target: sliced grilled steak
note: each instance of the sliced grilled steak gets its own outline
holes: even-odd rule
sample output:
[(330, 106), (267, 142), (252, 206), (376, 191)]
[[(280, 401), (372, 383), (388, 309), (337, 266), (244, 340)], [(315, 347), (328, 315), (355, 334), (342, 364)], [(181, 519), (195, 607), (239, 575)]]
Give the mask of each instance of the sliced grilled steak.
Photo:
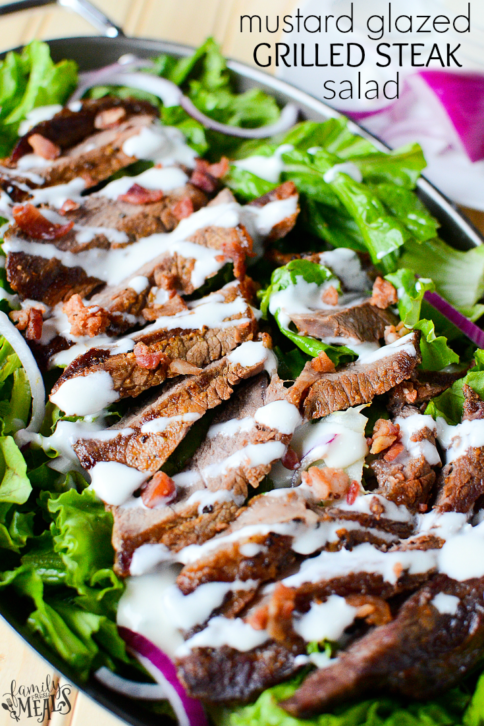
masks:
[(291, 568), (302, 556), (316, 553), (323, 549), (336, 550), (342, 547), (350, 549), (363, 542), (370, 542), (383, 549), (399, 542), (400, 538), (410, 536), (413, 529), (411, 524), (396, 522), (384, 517), (333, 507), (319, 507), (304, 488), (288, 490), (279, 490), (252, 499), (247, 507), (241, 510), (236, 519), (224, 533), (212, 541), (205, 552), (203, 547), (199, 554), (193, 552), (177, 579), (177, 584), (184, 594), (188, 594), (206, 582), (229, 582), (237, 580), (255, 580), (261, 582), (277, 579)]
[(395, 325), (397, 321), (396, 317), (387, 310), (383, 310), (375, 306), (369, 300), (362, 303), (343, 309), (335, 310), (335, 312), (319, 311), (301, 314), (291, 314), (290, 317), (301, 335), (309, 335), (321, 339), (326, 337), (337, 338), (345, 338), (363, 342), (377, 342), (383, 338), (386, 325)]
[[(126, 416), (108, 430), (110, 438), (101, 437), (78, 440), (73, 446), (83, 467), (90, 470), (99, 462), (116, 461), (143, 472), (157, 472), (196, 420), (209, 410), (217, 406), (232, 395), (234, 385), (263, 371), (269, 360), (274, 367), (272, 352), (267, 349), (262, 342), (246, 342), (235, 351), (210, 365), (199, 375), (190, 376), (155, 398), (153, 402)], [(110, 381), (109, 375), (103, 371), (80, 378), (72, 379), (64, 388), (75, 389), (82, 405), (95, 378), (102, 376), (103, 384), (109, 387)]]
[(466, 375), (467, 369), (455, 372), (418, 371), (418, 376), (414, 379), (402, 382), (389, 392), (389, 399), (388, 408), (394, 415), (398, 415), (401, 409), (407, 405), (413, 405), (419, 407), (426, 403), (446, 390), (457, 380)]
[(353, 363), (333, 373), (317, 373), (309, 362), (290, 390), (290, 400), (301, 407), (306, 418), (311, 419), (324, 417), (335, 411), (342, 410), (364, 403), (370, 403), (375, 396), (383, 394), (399, 383), (411, 377), (421, 359), (418, 342), (419, 338), (418, 333), (412, 333), (392, 344), (386, 346), (362, 362)]
[[(118, 393), (118, 398), (135, 397), (150, 388), (160, 384), (168, 377), (191, 372), (190, 367), (202, 368), (228, 354), (240, 344), (255, 337), (257, 330), (257, 321), (253, 309), (249, 303), (253, 292), (249, 279), (244, 283), (231, 283), (218, 292), (198, 301), (196, 305), (172, 316), (160, 317), (152, 324), (126, 341), (129, 352), (116, 353), (125, 346), (123, 340), (118, 341), (113, 349), (91, 349), (74, 360), (66, 369), (52, 390), (51, 397), (62, 407), (62, 386), (68, 381), (80, 376), (87, 376), (99, 371), (105, 371), (111, 378), (113, 390)], [(190, 328), (190, 317), (194, 322)], [(183, 361), (191, 365), (184, 367)]]
[(377, 432), (373, 437), (372, 453), (382, 452), (380, 458), (372, 462), (371, 467), (376, 476), (379, 487), (377, 492), (397, 504), (406, 506), (413, 512), (425, 512), (436, 478), (435, 468), (441, 464), (435, 441), (436, 425), (430, 416), (421, 415), (417, 407), (405, 406), (392, 425), (385, 421), (377, 422)]
[[(393, 693), (414, 698), (429, 699), (449, 690), (481, 660), (484, 643), (484, 612), (478, 605), (484, 596), (484, 578), (457, 582), (442, 575), (438, 576), (411, 597), (401, 608), (395, 620), (374, 630), (339, 655), (337, 662), (328, 668), (310, 674), (295, 694), (280, 705), (296, 718), (306, 718), (369, 692)], [(456, 599), (455, 612), (439, 608), (435, 599), (442, 593)]]
[[(151, 126), (159, 114), (156, 108), (147, 102), (133, 99), (122, 99), (110, 97), (100, 99), (83, 101), (79, 111), (71, 111), (67, 106), (51, 119), (38, 124), (19, 140), (9, 159), (4, 161), (4, 166), (0, 171), (3, 175), (4, 183), (13, 183), (20, 182), (31, 187), (50, 186), (68, 182), (77, 177), (83, 177), (87, 186), (91, 186), (107, 178), (120, 169), (134, 162), (136, 158), (123, 152), (123, 145), (126, 140), (140, 133), (142, 129)], [(59, 149), (60, 155), (47, 165), (30, 167), (20, 160), (34, 151), (30, 141), (34, 135), (43, 137), (52, 143)], [(99, 122), (102, 114), (112, 109), (117, 111), (118, 120), (103, 129)]]
[[(116, 552), (116, 569), (122, 575), (128, 575), (133, 552), (143, 544), (151, 545), (160, 543), (172, 550), (177, 551), (190, 544), (200, 544), (222, 531), (233, 518), (246, 497), (249, 484), (255, 488), (268, 471), (273, 460), (283, 455), (291, 435), (256, 420), (265, 420), (272, 404), (277, 403), (279, 409), (291, 409), (285, 402), (285, 389), (276, 375), (268, 386), (266, 373), (239, 389), (237, 397), (232, 399), (217, 415), (205, 440), (182, 472), (174, 477), (180, 496), (173, 506), (150, 510), (120, 507), (114, 510), (115, 525), (113, 535), (113, 542)], [(139, 566), (138, 561), (132, 561), (135, 572)]]
[[(443, 468), (439, 483), (439, 490), (435, 504), (435, 508), (442, 512), (453, 511), (465, 513), (470, 512), (475, 503), (484, 492), (484, 447), (472, 446), (471, 432), (484, 418), (484, 403), (477, 394), (468, 385), (464, 385), (463, 389), (465, 397), (463, 423), (450, 430), (450, 447), (448, 451), (451, 456), (451, 461)], [(461, 448), (462, 454), (458, 453)]]

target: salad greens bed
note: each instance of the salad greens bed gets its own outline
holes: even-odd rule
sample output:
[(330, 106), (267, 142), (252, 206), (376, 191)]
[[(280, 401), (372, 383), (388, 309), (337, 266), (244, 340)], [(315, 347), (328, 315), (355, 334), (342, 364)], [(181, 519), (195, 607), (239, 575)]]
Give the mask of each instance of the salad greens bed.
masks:
[[(413, 192), (425, 162), (420, 146), (412, 145), (390, 153), (379, 152), (369, 141), (348, 131), (346, 118), (331, 119), (325, 123), (303, 122), (278, 138), (246, 142), (204, 128), (180, 107), (163, 108), (156, 97), (133, 89), (97, 87), (90, 92), (94, 98), (110, 93), (146, 98), (159, 105), (162, 122), (179, 128), (200, 155), (217, 162), (223, 154), (236, 161), (252, 156), (271, 157), (278, 153), (284, 168), (277, 181), (268, 181), (233, 163), (224, 181), (243, 202), (268, 192), (282, 181), (293, 180), (300, 192), (302, 213), (294, 232), (274, 247), (280, 252), (325, 250), (330, 245), (364, 252), (398, 290), (400, 316), (407, 327), (422, 331), (423, 369), (439, 370), (451, 364), (475, 362), (467, 375), (429, 405), (428, 412), (456, 424), (461, 418), (464, 381), (484, 397), (484, 351), (476, 351), (462, 333), (424, 300), (424, 291), (435, 290), (474, 322), (484, 314), (484, 246), (467, 252), (456, 251), (438, 237), (438, 224)], [(49, 466), (57, 451), (29, 448), (21, 452), (13, 435), (27, 424), (31, 402), (30, 387), (19, 359), (9, 343), (0, 339), (0, 498), (1, 598), (14, 599), (29, 628), (83, 679), (103, 664), (122, 673), (136, 668), (116, 630), (116, 608), (124, 586), (112, 570), (113, 554), (111, 543), (112, 518), (78, 472), (61, 473)], [(484, 721), (484, 677), (473, 676), (438, 700), (417, 705), (386, 698), (369, 700), (305, 722), (291, 717), (276, 705), (295, 691), (301, 676), (264, 692), (254, 704), (240, 708), (212, 710), (213, 720), (221, 726), (297, 726), (304, 723), (322, 726), (448, 726), (455, 724), (478, 726)], [(277, 121), (279, 113), (275, 100), (257, 88), (241, 94), (234, 92), (226, 63), (215, 42), (210, 39), (189, 58), (178, 60), (162, 54), (150, 71), (181, 85), (198, 108), (219, 122), (254, 128)], [(0, 65), (0, 154), (8, 155), (17, 137), (20, 122), (37, 106), (65, 102), (78, 82), (75, 62), (52, 63), (47, 45), (34, 41), (19, 54), (9, 53)], [(355, 359), (351, 349), (327, 345), (308, 336), (298, 336), (269, 305), (270, 294), (296, 284), (298, 277), (321, 284), (333, 276), (325, 266), (298, 259), (278, 268), (266, 258), (251, 267), (251, 275), (261, 284), (260, 305), (273, 336), (283, 378), (295, 378), (308, 359), (324, 349), (337, 365)], [(169, 474), (178, 471), (206, 430), (207, 421), (194, 428), (190, 442), (183, 442), (167, 463)], [(63, 414), (49, 403), (41, 434), (51, 436)], [(329, 169), (350, 162), (360, 171), (362, 182), (345, 173), (327, 176)], [(3, 268), (0, 285), (9, 292)], [(50, 373), (46, 378), (47, 389), (54, 379)], [(0, 306), (9, 311), (5, 298)]]

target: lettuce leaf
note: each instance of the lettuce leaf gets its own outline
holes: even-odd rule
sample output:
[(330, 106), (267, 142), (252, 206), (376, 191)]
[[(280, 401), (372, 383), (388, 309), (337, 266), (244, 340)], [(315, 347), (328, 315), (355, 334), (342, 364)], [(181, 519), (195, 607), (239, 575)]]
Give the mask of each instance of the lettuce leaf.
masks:
[(19, 124), (34, 107), (64, 103), (77, 85), (77, 64), (70, 60), (64, 60), (56, 64), (51, 59), (49, 46), (45, 43), (35, 40), (25, 46), (20, 55), (12, 50), (0, 64), (0, 154), (3, 158), (9, 154), (18, 134)]
[(412, 241), (407, 244), (401, 260), (401, 265), (424, 277), (432, 279), (438, 292), (453, 305), (459, 309), (472, 308), (484, 294), (484, 246), (474, 248), (466, 252), (454, 249), (438, 238), (434, 238), (418, 244)]
[(435, 325), (433, 321), (427, 320), (421, 320), (413, 326), (415, 330), (420, 330), (422, 334), (420, 338), (420, 349), (422, 357), (421, 369), (429, 371), (438, 371), (448, 366), (459, 362), (459, 355), (449, 347), (446, 338), (435, 334)]
[(452, 386), (434, 399), (429, 403), (426, 409), (426, 414), (432, 415), (434, 419), (440, 416), (444, 418), (449, 424), (454, 425), (458, 424), (462, 420), (464, 399), (463, 388), (464, 384), (469, 385), (480, 397), (484, 399), (484, 350), (475, 350), (475, 365), (469, 371), (466, 376), (454, 382)]
[(396, 288), (398, 295), (398, 310), (401, 321), (409, 328), (413, 328), (419, 320), (424, 295), (427, 290), (435, 290), (435, 286), (432, 280), (425, 278), (418, 279), (410, 269), (402, 268), (393, 273), (386, 275), (386, 279)]

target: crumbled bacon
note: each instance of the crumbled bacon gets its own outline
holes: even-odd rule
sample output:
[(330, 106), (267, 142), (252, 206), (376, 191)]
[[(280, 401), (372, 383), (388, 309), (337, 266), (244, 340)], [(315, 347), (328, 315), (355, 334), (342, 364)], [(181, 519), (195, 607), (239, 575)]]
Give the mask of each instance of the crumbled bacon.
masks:
[(66, 199), (62, 206), (59, 210), (60, 215), (64, 215), (69, 212), (72, 211), (76, 210), (80, 208), (80, 204), (70, 199)]
[(397, 326), (391, 325), (385, 326), (384, 333), (384, 340), (387, 345), (391, 344), (395, 342), (409, 333), (409, 330), (405, 326), (403, 322), (400, 322)]
[(152, 351), (144, 342), (138, 342), (135, 346), (133, 350), (136, 360), (137, 365), (141, 368), (149, 370), (154, 370), (161, 364), (166, 365), (170, 363), (169, 357), (161, 351)]
[(372, 296), (370, 300), (371, 304), (381, 309), (385, 309), (391, 305), (398, 303), (398, 298), (396, 289), (392, 284), (381, 277), (377, 277), (373, 286)]
[(247, 617), (246, 622), (255, 630), (266, 630), (269, 618), (269, 605), (266, 604), (258, 608)]
[(398, 424), (393, 424), (390, 420), (380, 419), (375, 423), (373, 434), (371, 441), (371, 445), (370, 454), (378, 454), (392, 446), (400, 437), (400, 428)]
[(218, 179), (225, 166), (223, 159), (218, 164), (210, 165), (206, 160), (200, 159), (196, 159), (196, 167), (190, 178), (190, 183), (203, 191), (209, 194), (213, 193), (218, 188)]
[(28, 141), (35, 154), (47, 160), (53, 160), (60, 156), (61, 151), (60, 147), (40, 134), (36, 133), (28, 137)]
[(67, 316), (68, 320), (71, 325), (71, 335), (76, 336), (85, 336), (94, 337), (105, 332), (109, 326), (111, 321), (109, 313), (103, 308), (96, 305), (92, 306), (86, 306), (79, 294), (74, 294), (63, 307), (63, 311)]
[(328, 305), (335, 306), (337, 305), (339, 300), (339, 296), (338, 292), (335, 287), (331, 285), (324, 289), (321, 298), (323, 302)]
[(43, 321), (43, 313), (42, 309), (35, 307), (29, 307), (29, 308), (13, 311), (9, 315), (13, 322), (15, 322), (19, 330), (25, 330), (25, 337), (29, 340), (39, 341), (42, 337)]
[(311, 366), (313, 370), (317, 373), (329, 373), (335, 371), (335, 365), (324, 351), (320, 351), (317, 357), (311, 361)]
[(142, 310), (142, 314), (145, 320), (151, 321), (156, 319), (161, 316), (169, 316), (174, 315), (188, 309), (188, 307), (182, 297), (173, 290), (169, 290), (169, 298), (164, 304), (157, 304), (150, 301), (150, 305)]
[(385, 508), (381, 500), (377, 496), (373, 496), (371, 500), (370, 505), (370, 510), (374, 516), (378, 519), (384, 514)]
[(30, 203), (27, 203), (22, 205), (14, 206), (12, 212), (15, 221), (20, 229), (34, 239), (54, 240), (60, 238), (67, 234), (74, 226), (74, 222), (72, 221), (64, 225), (58, 224), (50, 221), (42, 215), (40, 211)]
[(141, 497), (143, 504), (149, 508), (153, 508), (161, 504), (167, 504), (173, 501), (176, 497), (177, 492), (175, 483), (168, 475), (163, 472), (158, 472), (142, 487)]
[(210, 175), (218, 179), (220, 179), (228, 173), (230, 167), (228, 158), (222, 157), (219, 162), (212, 164), (208, 165), (207, 170)]
[(120, 124), (122, 120), (126, 117), (126, 110), (121, 107), (112, 107), (114, 108), (107, 109), (97, 114), (94, 121), (94, 125), (96, 129), (103, 130), (115, 127)]
[(302, 474), (302, 478), (305, 484), (310, 487), (315, 498), (319, 501), (341, 498), (346, 495), (350, 487), (350, 480), (348, 475), (342, 469), (338, 469), (326, 467), (321, 469), (314, 466)]
[(125, 202), (135, 205), (147, 204), (157, 202), (163, 198), (164, 194), (162, 190), (150, 190), (136, 183), (130, 187), (126, 193), (118, 196), (118, 201)]
[(384, 455), (384, 459), (389, 462), (394, 461), (404, 450), (404, 445), (401, 443), (394, 443)]
[(170, 363), (169, 370), (169, 375), (196, 375), (201, 373), (202, 369), (192, 364), (185, 360), (179, 359), (175, 359)]
[(346, 501), (349, 506), (353, 505), (359, 493), (360, 489), (360, 484), (355, 480), (353, 480), (347, 492), (346, 497)]
[(298, 455), (293, 449), (289, 447), (281, 461), (284, 467), (290, 470), (296, 470), (300, 464), (300, 460)]
[(292, 632), (292, 616), (295, 605), (295, 590), (287, 587), (280, 582), (275, 588), (270, 601), (268, 609), (268, 619), (266, 628), (269, 636), (277, 642), (283, 642), (287, 639), (288, 633)]
[(214, 258), (221, 263), (226, 258), (233, 260), (234, 270), (234, 276), (239, 279), (244, 279), (246, 268), (245, 262), (247, 257), (253, 257), (256, 255), (252, 250), (252, 238), (247, 234), (243, 234), (242, 239), (240, 234), (236, 232), (228, 239), (223, 241), (221, 249), (223, 254)]
[(356, 618), (363, 619), (369, 624), (377, 626), (389, 623), (392, 619), (391, 611), (387, 602), (381, 598), (375, 596), (363, 594), (352, 594), (345, 598), (348, 605), (357, 608)]
[(175, 218), (179, 221), (188, 217), (194, 212), (194, 206), (191, 197), (185, 196), (177, 202), (174, 206), (172, 211)]

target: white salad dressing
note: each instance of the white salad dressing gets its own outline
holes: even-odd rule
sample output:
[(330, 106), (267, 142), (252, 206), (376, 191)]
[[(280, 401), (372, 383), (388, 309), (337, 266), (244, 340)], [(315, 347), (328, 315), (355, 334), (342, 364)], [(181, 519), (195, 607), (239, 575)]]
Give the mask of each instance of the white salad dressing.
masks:
[(182, 164), (190, 168), (194, 168), (197, 153), (187, 145), (183, 133), (174, 127), (164, 126), (155, 120), (149, 127), (143, 127), (139, 133), (128, 138), (124, 143), (122, 149), (127, 156), (134, 157), (138, 159), (149, 160), (168, 166), (178, 163)]
[(160, 564), (164, 562), (173, 562), (173, 556), (170, 550), (164, 545), (160, 543), (148, 543), (140, 546), (134, 551), (130, 565), (130, 576), (137, 576), (143, 575), (155, 569)]
[(335, 181), (337, 175), (343, 173), (350, 177), (355, 181), (359, 183), (363, 182), (363, 177), (359, 168), (353, 162), (346, 162), (337, 164), (328, 170), (324, 175), (324, 181), (329, 184)]
[(190, 412), (169, 417), (161, 417), (155, 418), (141, 426), (141, 433), (153, 433), (155, 434), (164, 432), (171, 425), (178, 423), (192, 423), (198, 420), (201, 416), (199, 413)]
[(294, 148), (291, 144), (284, 144), (277, 148), (273, 155), (267, 156), (255, 155), (233, 162), (235, 166), (251, 173), (260, 178), (273, 183), (278, 183), (280, 179), (281, 174), (284, 170), (285, 166), (282, 157), (283, 154), (291, 152)]
[(315, 641), (320, 642), (326, 639), (333, 641), (338, 641), (341, 637), (347, 627), (353, 623), (357, 612), (357, 608), (348, 605), (345, 599), (337, 595), (331, 595), (325, 602), (319, 603), (312, 603), (309, 611), (305, 614), (294, 619), (294, 630), (307, 642)]
[(50, 398), (51, 402), (55, 404), (68, 415), (77, 415), (82, 416), (95, 413), (105, 408), (118, 399), (118, 395), (113, 386), (113, 382), (109, 373), (105, 371), (96, 371), (85, 376), (78, 376), (66, 380)]
[[(84, 200), (81, 194), (85, 189), (86, 185), (85, 180), (79, 177), (77, 177), (66, 183), (39, 189), (29, 190), (32, 196), (28, 202), (35, 205), (48, 204), (53, 207), (60, 209), (67, 200), (71, 200), (81, 205)], [(64, 223), (69, 220), (64, 219)]]
[(142, 472), (121, 463), (113, 461), (106, 462), (102, 461), (95, 464), (89, 471), (91, 478), (91, 487), (96, 493), (105, 503), (117, 506), (122, 504), (151, 476), (150, 472)]
[(228, 360), (235, 364), (238, 364), (244, 367), (251, 367), (263, 362), (266, 371), (272, 376), (277, 370), (277, 361), (273, 352), (264, 346), (263, 342), (259, 342), (247, 341), (238, 347), (227, 356)]
[(207, 627), (193, 636), (177, 649), (176, 654), (177, 657), (182, 657), (189, 654), (191, 649), (199, 647), (211, 647), (215, 648), (226, 645), (235, 649), (241, 652), (246, 652), (255, 648), (261, 645), (270, 638), (266, 630), (256, 630), (247, 623), (238, 618), (233, 619), (229, 619), (222, 616), (216, 616), (210, 620)]
[(347, 248), (335, 248), (337, 249), (327, 251), (320, 253), (320, 263), (330, 268), (348, 290), (362, 293), (371, 288), (371, 283), (366, 273), (362, 268), (360, 259), (355, 251)]
[(132, 289), (138, 294), (142, 293), (146, 289), (149, 287), (149, 279), (144, 276), (136, 276), (130, 280), (128, 286)]
[(448, 594), (440, 592), (432, 599), (431, 604), (442, 614), (448, 614), (453, 615), (457, 614), (458, 608), (460, 601), (458, 597)]
[[(437, 432), (437, 425), (433, 418), (429, 415), (422, 415), (417, 413), (407, 417), (396, 417), (394, 423), (400, 426), (401, 441), (406, 450), (401, 456), (405, 456), (408, 451), (408, 458), (418, 458), (422, 456), (432, 467), (441, 464), (440, 456), (435, 445), (430, 441), (426, 439), (419, 441), (414, 440), (422, 430), (427, 429), (436, 434)], [(399, 462), (401, 457), (398, 457)]]
[(466, 454), (470, 448), (479, 448), (484, 447), (484, 420), (476, 420), (472, 421), (466, 420), (455, 426), (448, 425), (443, 417), (438, 417), (436, 423), (439, 441), (446, 451), (446, 463), (454, 461), (458, 458)]
[(164, 192), (168, 192), (183, 186), (187, 183), (188, 179), (187, 175), (180, 169), (175, 167), (167, 167), (161, 168), (153, 167), (135, 176), (125, 176), (115, 180), (106, 185), (97, 195), (105, 197), (112, 200), (117, 200), (120, 195), (126, 194), (133, 185), (137, 184), (148, 190), (160, 190)]

